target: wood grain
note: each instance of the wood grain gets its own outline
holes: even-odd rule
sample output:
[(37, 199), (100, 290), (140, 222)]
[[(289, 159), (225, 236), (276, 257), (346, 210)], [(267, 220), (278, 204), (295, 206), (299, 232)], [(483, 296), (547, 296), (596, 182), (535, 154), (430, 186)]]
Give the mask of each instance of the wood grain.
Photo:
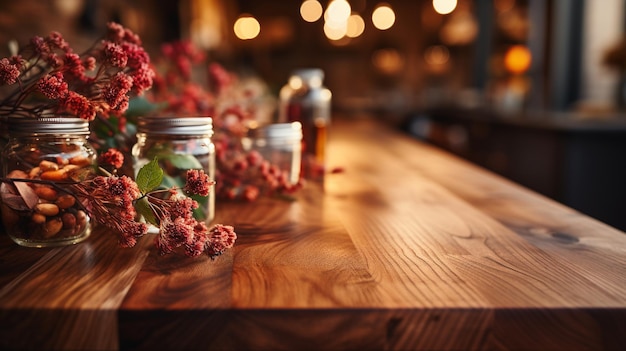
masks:
[(132, 249), (118, 249), (114, 238), (102, 228), (96, 229), (88, 241), (72, 247), (38, 250), (17, 247), (0, 235), (0, 349), (140, 349), (373, 350), (619, 350), (626, 342), (626, 234), (453, 156), (402, 135), (372, 119), (336, 120), (331, 130), (329, 167), (340, 166), (346, 171), (327, 175), (324, 183), (309, 182), (293, 201), (264, 197), (253, 203), (218, 202), (215, 222), (234, 225), (239, 237), (234, 248), (216, 259), (157, 255), (149, 236)]
[[(94, 231), (88, 241), (74, 246), (42, 250), (45, 254), (14, 279), (0, 289), (0, 329), (2, 333), (0, 348), (75, 349), (110, 349), (118, 347), (117, 309), (132, 283), (146, 256), (147, 251), (139, 244), (137, 250), (124, 250), (117, 247), (117, 238), (100, 227)], [(28, 263), (32, 261), (31, 255), (39, 256), (39, 250), (14, 246), (13, 251), (22, 253)]]

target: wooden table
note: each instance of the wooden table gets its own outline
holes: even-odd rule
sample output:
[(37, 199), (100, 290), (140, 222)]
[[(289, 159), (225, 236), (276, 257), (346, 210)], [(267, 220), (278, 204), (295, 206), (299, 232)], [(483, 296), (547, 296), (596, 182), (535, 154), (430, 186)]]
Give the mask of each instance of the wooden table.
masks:
[(626, 162), (617, 162), (626, 152), (626, 115), (600, 116), (588, 113), (566, 112), (541, 112), (533, 111), (509, 113), (485, 107), (465, 108), (449, 105), (425, 109), (407, 120), (407, 128), (421, 138), (505, 177), (579, 211), (598, 219), (621, 230), (626, 232), (626, 217), (624, 213), (624, 199), (626, 195)]
[(310, 182), (293, 202), (268, 198), (252, 203), (219, 203), (216, 222), (235, 225), (239, 238), (234, 249), (216, 259), (157, 255), (148, 236), (132, 249), (119, 249), (114, 236), (98, 227), (87, 242), (71, 247), (48, 249), (20, 248), (2, 234), (0, 238), (0, 348), (137, 349), (396, 349), (619, 349), (626, 344), (626, 234), (446, 153), (402, 135), (370, 119), (338, 120), (332, 125), (329, 164), (345, 168), (343, 173), (328, 175), (322, 187)]

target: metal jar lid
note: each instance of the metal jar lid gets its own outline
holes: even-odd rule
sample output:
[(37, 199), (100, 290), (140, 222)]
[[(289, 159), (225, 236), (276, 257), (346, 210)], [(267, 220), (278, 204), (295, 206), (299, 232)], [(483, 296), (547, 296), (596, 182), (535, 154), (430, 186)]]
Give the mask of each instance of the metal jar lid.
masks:
[(9, 135), (21, 136), (30, 135), (34, 136), (43, 135), (68, 134), (77, 135), (90, 135), (89, 122), (83, 119), (74, 117), (27, 117), (9, 116), (6, 122), (8, 126)]
[(212, 117), (160, 117), (152, 116), (150, 117), (139, 117), (137, 128), (138, 132), (147, 134), (158, 135), (213, 135)]
[(292, 122), (290, 123), (278, 123), (266, 125), (259, 127), (255, 128), (251, 128), (248, 132), (248, 137), (253, 138), (277, 139), (286, 140), (302, 140), (302, 126), (300, 122)]

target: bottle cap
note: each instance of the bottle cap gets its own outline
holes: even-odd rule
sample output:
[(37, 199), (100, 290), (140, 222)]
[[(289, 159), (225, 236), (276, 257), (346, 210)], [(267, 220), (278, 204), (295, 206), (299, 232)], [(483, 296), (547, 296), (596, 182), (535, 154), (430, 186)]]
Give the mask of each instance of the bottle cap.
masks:
[(297, 76), (306, 81), (310, 81), (312, 79), (318, 79), (323, 82), (324, 76), (324, 72), (322, 69), (318, 68), (300, 68), (302, 69), (297, 69), (292, 72), (292, 76)]
[(278, 139), (295, 140), (302, 140), (302, 126), (300, 122), (292, 122), (290, 123), (278, 123), (270, 124), (262, 126), (255, 128), (251, 128), (248, 132), (248, 137), (253, 138)]
[(291, 76), (289, 80), (290, 84), (296, 86), (300, 86), (303, 82), (307, 85), (315, 87), (321, 87), (324, 79), (324, 70), (317, 68), (301, 68), (293, 71)]

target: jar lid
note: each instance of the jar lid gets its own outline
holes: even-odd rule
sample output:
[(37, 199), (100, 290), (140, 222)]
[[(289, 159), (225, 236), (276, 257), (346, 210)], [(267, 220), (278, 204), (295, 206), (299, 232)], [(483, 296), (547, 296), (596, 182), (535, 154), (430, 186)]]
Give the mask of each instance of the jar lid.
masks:
[(152, 116), (150, 117), (139, 117), (138, 120), (137, 129), (139, 133), (166, 135), (213, 135), (212, 118), (208, 117), (160, 117)]
[(302, 140), (302, 126), (300, 122), (292, 122), (290, 123), (278, 123), (265, 125), (257, 128), (251, 128), (248, 132), (248, 136), (252, 138), (280, 139), (298, 140)]
[(87, 135), (90, 133), (88, 121), (77, 117), (28, 117), (10, 116), (6, 121), (10, 135), (30, 135), (34, 136), (41, 135), (64, 134)]

